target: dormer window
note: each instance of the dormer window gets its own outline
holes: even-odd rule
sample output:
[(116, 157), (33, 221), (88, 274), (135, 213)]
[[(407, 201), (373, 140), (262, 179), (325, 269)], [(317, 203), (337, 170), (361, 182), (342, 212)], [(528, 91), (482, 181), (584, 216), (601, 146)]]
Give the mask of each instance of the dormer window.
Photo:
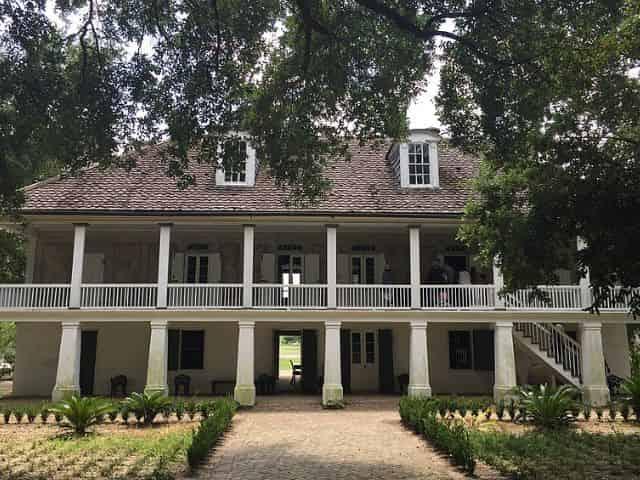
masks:
[(430, 170), (429, 151), (428, 144), (422, 143), (410, 143), (408, 146), (408, 158), (409, 180), (409, 185), (430, 185)]
[[(244, 140), (227, 142), (225, 152), (221, 156), (223, 157), (219, 162), (218, 168), (216, 172), (216, 185), (221, 186), (253, 186), (255, 182), (256, 162), (255, 151), (248, 142)], [(233, 148), (237, 148), (238, 155), (235, 155)]]
[(440, 137), (438, 131), (433, 129), (411, 131), (407, 143), (396, 144), (390, 151), (389, 156), (400, 182), (401, 188), (439, 188), (438, 144)]

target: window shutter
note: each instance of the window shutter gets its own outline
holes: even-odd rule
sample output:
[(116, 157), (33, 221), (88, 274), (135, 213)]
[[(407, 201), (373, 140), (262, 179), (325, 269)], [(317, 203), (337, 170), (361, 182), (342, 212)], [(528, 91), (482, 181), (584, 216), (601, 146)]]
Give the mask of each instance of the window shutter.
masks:
[(304, 283), (312, 284), (316, 284), (320, 283), (320, 269), (319, 254), (307, 254), (305, 258)]
[(338, 254), (337, 257), (337, 272), (336, 270), (337, 282), (339, 284), (350, 284), (350, 260), (349, 255), (343, 254)]
[(270, 253), (266, 253), (262, 255), (261, 264), (261, 281), (268, 283), (276, 283), (275, 274), (275, 258), (274, 254)]
[(209, 255), (208, 274), (208, 283), (221, 283), (221, 258), (220, 253), (213, 253)]
[(184, 264), (185, 258), (184, 253), (180, 253), (176, 252), (173, 257), (171, 268), (171, 274), (170, 278), (171, 282), (176, 283), (184, 283)]
[(168, 329), (168, 370), (173, 371), (178, 370), (179, 348), (179, 341), (180, 331), (176, 329)]
[(452, 369), (469, 369), (472, 367), (471, 363), (471, 331), (449, 331), (449, 345), (450, 367)]
[(383, 275), (385, 263), (385, 259), (384, 254), (381, 253), (376, 255), (375, 274), (375, 280), (376, 284), (382, 284), (383, 282)]
[(196, 331), (186, 330), (182, 330), (182, 341), (180, 359), (180, 365), (181, 369), (203, 369), (204, 345), (204, 331), (200, 330)]
[(403, 143), (399, 145), (399, 159), (400, 157), (399, 166), (399, 174), (401, 187), (404, 188), (409, 187), (409, 180), (408, 157), (408, 143)]
[(429, 145), (429, 162), (430, 178), (430, 182), (433, 187), (439, 187), (439, 164), (437, 143), (431, 142)]
[(494, 370), (494, 332), (491, 330), (474, 330), (473, 332), (474, 370), (481, 370), (490, 371)]

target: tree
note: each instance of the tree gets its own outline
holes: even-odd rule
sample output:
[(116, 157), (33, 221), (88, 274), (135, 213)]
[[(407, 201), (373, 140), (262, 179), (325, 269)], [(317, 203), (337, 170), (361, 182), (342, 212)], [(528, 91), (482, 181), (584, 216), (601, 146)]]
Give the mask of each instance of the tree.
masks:
[[(488, 265), (496, 258), (504, 273), (507, 289), (558, 282), (554, 270), (560, 267), (569, 268), (577, 236), (586, 241), (586, 248), (575, 254), (580, 275), (588, 269), (595, 295), (594, 310), (610, 295), (610, 286), (617, 284), (627, 287), (640, 285), (640, 223), (635, 220), (640, 206), (640, 82), (636, 71), (640, 65), (640, 4), (636, 1), (530, 1), (504, 2), (484, 19), (458, 19), (456, 30), (501, 61), (495, 64), (470, 56), (462, 44), (450, 44), (446, 52), (438, 108), (457, 145), (482, 155), (483, 165), (475, 186), (477, 194), (466, 210), (466, 223), (460, 235)], [(640, 301), (637, 293), (625, 297), (635, 315), (640, 311)], [(629, 288), (622, 289), (619, 298), (632, 292)]]
[[(238, 160), (235, 132), (248, 132), (264, 166), (297, 202), (313, 200), (326, 192), (325, 166), (346, 153), (348, 142), (404, 138), (407, 128), (405, 113), (409, 101), (424, 87), (425, 75), (432, 70), (438, 39), (446, 40), (440, 99), (441, 114), (455, 144), (484, 156), (484, 164), (462, 236), (488, 262), (498, 257), (509, 288), (553, 281), (553, 268), (568, 262), (568, 251), (578, 235), (589, 244), (578, 256), (579, 270), (590, 269), (595, 287), (611, 284), (613, 279), (625, 285), (638, 284), (637, 222), (630, 221), (638, 206), (638, 80), (628, 73), (638, 65), (638, 0), (333, 0), (210, 0), (206, 2), (142, 0), (58, 0), (51, 3), (59, 16), (80, 19), (62, 26), (46, 14), (46, 0), (0, 0), (0, 214), (16, 210), (23, 200), (18, 188), (52, 162), (70, 173), (92, 162), (130, 164), (131, 156), (122, 154), (145, 142), (167, 139), (166, 170), (183, 186), (195, 181), (186, 167), (192, 160), (230, 167)], [(444, 28), (448, 20), (455, 22), (454, 30)]]

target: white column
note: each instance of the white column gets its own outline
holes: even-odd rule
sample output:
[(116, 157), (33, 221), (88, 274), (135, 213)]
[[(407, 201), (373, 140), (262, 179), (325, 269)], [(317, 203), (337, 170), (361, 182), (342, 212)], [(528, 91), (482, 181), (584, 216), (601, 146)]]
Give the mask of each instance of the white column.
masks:
[[(585, 275), (579, 279), (579, 283), (581, 295), (582, 307), (586, 308), (591, 306), (593, 301), (590, 289), (590, 274), (588, 268)], [(577, 239), (577, 249), (578, 251), (582, 250), (586, 248), (586, 243), (583, 238), (579, 237)]]
[(343, 389), (341, 375), (341, 360), (340, 335), (341, 321), (325, 321), (325, 347), (324, 370), (324, 382), (322, 390), (322, 401), (323, 405), (330, 405), (343, 400)]
[(337, 280), (337, 229), (335, 225), (327, 225), (327, 287), (327, 307), (334, 309), (337, 307), (337, 286), (336, 288)]
[(238, 321), (239, 328), (238, 334), (237, 372), (236, 377), (236, 383), (234, 391), (234, 398), (241, 406), (251, 406), (255, 405), (255, 395), (256, 397), (254, 366), (254, 335), (255, 321)]
[(34, 282), (35, 260), (37, 248), (37, 237), (36, 232), (29, 228), (26, 232), (25, 261), (26, 259), (25, 272), (25, 284), (31, 284)]
[(61, 325), (61, 334), (56, 377), (56, 383), (52, 393), (52, 400), (58, 401), (71, 395), (80, 393), (80, 387), (79, 383), (80, 369), (81, 331), (79, 322), (63, 322)]
[(168, 359), (168, 322), (165, 320), (156, 320), (150, 322), (150, 334), (146, 384), (145, 389), (146, 393), (162, 392), (168, 396), (169, 390), (167, 381)]
[(500, 268), (494, 260), (493, 269), (493, 282), (495, 289), (495, 308), (504, 308), (505, 306), (504, 297), (499, 295), (504, 287), (504, 279)]
[(514, 394), (513, 389), (517, 386), (516, 367), (513, 337), (513, 322), (502, 321), (494, 323), (494, 360), (495, 366), (494, 391), (494, 399), (498, 401)]
[(420, 292), (421, 274), (420, 261), (420, 226), (409, 226), (410, 252), (410, 273), (411, 295), (411, 309), (418, 309), (421, 307)]
[(583, 399), (587, 402), (593, 405), (605, 405), (610, 401), (609, 392), (606, 380), (606, 374), (603, 350), (602, 333), (602, 326), (601, 322), (591, 321), (587, 321), (579, 325), (579, 329), (582, 358), (582, 371)]
[(254, 256), (254, 225), (244, 225), (243, 228), (243, 307), (252, 307), (253, 266)]
[(74, 237), (73, 258), (71, 280), (69, 308), (80, 308), (81, 300), (81, 294), (83, 271), (86, 233), (87, 224), (74, 224)]
[(169, 265), (170, 245), (172, 224), (160, 224), (159, 245), (157, 292), (157, 308), (167, 308), (167, 297), (169, 274)]
[(410, 341), (409, 352), (410, 356), (409, 375), (408, 396), (420, 396), (427, 397), (431, 396), (431, 391), (429, 373), (428, 344), (427, 335), (427, 324), (426, 320), (416, 320), (410, 322)]

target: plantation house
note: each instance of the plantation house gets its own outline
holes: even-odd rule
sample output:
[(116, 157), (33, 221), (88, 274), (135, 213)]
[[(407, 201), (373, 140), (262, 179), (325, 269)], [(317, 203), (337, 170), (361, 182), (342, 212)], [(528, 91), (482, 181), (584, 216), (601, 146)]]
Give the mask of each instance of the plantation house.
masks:
[(502, 297), (500, 270), (480, 268), (455, 237), (478, 161), (448, 146), (434, 129), (412, 131), (408, 143), (351, 147), (351, 159), (334, 162), (326, 172), (333, 185), (325, 199), (310, 205), (290, 206), (286, 193), (276, 187), (249, 143), (239, 143), (246, 152), (245, 162), (232, 171), (193, 162), (190, 168), (198, 181), (183, 191), (164, 172), (161, 145), (143, 148), (133, 170), (89, 168), (74, 176), (51, 179), (26, 188), (25, 218), (28, 237), (26, 284), (0, 286), (0, 320), (18, 322), (14, 395), (60, 397), (69, 392), (109, 395), (112, 377), (126, 376), (128, 391), (157, 390), (174, 393), (176, 376), (188, 375), (191, 393), (233, 391), (241, 405), (255, 403), (257, 379), (278, 377), (278, 337), (284, 333), (302, 336), (302, 389), (320, 395), (325, 403), (340, 400), (346, 392), (399, 392), (406, 387), (412, 395), (489, 393), (501, 398), (517, 384), (555, 381), (580, 386), (589, 402), (604, 403), (609, 397), (606, 374), (629, 375), (625, 305), (606, 304), (598, 316), (581, 310), (591, 302), (587, 279), (577, 278), (572, 268), (558, 270), (559, 285), (541, 287), (550, 297), (544, 302), (522, 291)]

